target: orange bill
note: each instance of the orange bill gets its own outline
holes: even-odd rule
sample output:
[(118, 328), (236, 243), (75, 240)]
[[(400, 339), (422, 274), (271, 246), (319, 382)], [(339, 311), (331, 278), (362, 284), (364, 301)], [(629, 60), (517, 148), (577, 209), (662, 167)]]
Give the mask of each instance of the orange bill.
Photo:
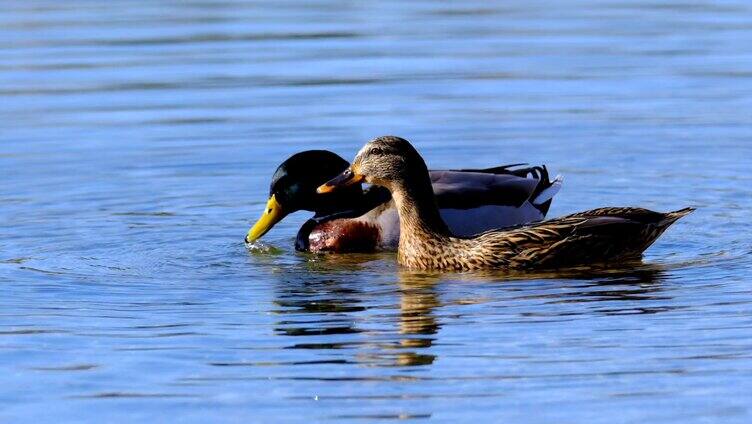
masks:
[(334, 178), (317, 188), (317, 193), (323, 194), (331, 192), (340, 187), (350, 186), (364, 181), (365, 177), (352, 170), (352, 168), (349, 168)]

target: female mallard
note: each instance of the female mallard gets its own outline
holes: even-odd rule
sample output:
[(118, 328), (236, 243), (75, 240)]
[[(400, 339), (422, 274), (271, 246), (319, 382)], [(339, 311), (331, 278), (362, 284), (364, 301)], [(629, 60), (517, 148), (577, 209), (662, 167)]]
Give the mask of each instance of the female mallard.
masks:
[[(282, 163), (274, 173), (270, 188), (270, 196), (265, 211), (246, 236), (247, 243), (257, 240), (287, 215), (298, 210), (315, 211), (315, 216), (303, 225), (296, 238), (296, 249), (304, 251), (361, 252), (379, 250), (396, 250), (399, 238), (399, 218), (389, 191), (382, 187), (371, 187), (365, 191), (358, 183), (329, 194), (317, 194), (316, 188), (345, 170), (350, 163), (333, 153), (321, 150), (313, 150), (295, 154)], [(430, 171), (430, 178), (443, 218), (455, 234), (470, 236), (490, 229), (523, 224), (543, 219), (562, 181), (558, 178), (550, 182), (545, 166), (516, 169), (512, 169), (516, 164), (487, 169), (450, 171)]]
[(470, 238), (455, 236), (444, 222), (436, 205), (429, 175), (424, 161), (410, 143), (400, 137), (384, 136), (369, 142), (357, 155), (351, 166), (341, 174), (318, 188), (319, 193), (325, 193), (363, 181), (386, 188), (391, 192), (399, 214), (400, 234), (398, 253), (399, 263), (410, 268), (447, 270), (555, 268), (588, 263), (600, 263), (638, 257), (673, 223), (693, 210), (688, 208), (668, 213), (660, 213), (638, 208), (600, 208), (518, 228), (492, 231)]

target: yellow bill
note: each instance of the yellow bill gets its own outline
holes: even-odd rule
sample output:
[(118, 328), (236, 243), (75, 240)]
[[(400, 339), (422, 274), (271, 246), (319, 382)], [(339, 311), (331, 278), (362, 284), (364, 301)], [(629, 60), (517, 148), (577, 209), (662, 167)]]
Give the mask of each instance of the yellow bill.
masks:
[(262, 215), (249, 231), (245, 239), (246, 243), (249, 243), (257, 240), (269, 231), (272, 227), (286, 216), (286, 215), (281, 206), (277, 201), (274, 194), (272, 195), (267, 202), (266, 207)]

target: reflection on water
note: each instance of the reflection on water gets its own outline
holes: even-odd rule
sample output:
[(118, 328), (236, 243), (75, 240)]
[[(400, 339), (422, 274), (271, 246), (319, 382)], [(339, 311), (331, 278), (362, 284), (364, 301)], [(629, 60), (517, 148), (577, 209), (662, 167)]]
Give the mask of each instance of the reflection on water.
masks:
[(435, 282), (424, 278), (416, 278), (408, 273), (404, 272), (399, 274), (400, 312), (399, 333), (405, 337), (399, 341), (400, 348), (418, 350), (400, 353), (395, 365), (401, 366), (422, 365), (431, 365), (437, 356), (431, 354), (420, 354), (418, 349), (430, 348), (441, 326), (432, 311), (441, 305), (434, 287)]
[[(438, 299), (429, 282), (421, 281), (400, 281), (398, 290), (400, 301), (398, 320), (399, 334), (405, 337), (398, 340), (384, 340), (380, 337), (373, 337), (377, 334), (364, 328), (359, 328), (356, 315), (367, 310), (360, 297), (367, 295), (356, 288), (346, 288), (335, 280), (313, 281), (309, 278), (296, 284), (285, 280), (275, 303), (280, 308), (274, 311), (282, 318), (276, 323), (275, 332), (287, 336), (319, 336), (346, 335), (362, 333), (363, 337), (358, 342), (340, 343), (297, 343), (287, 348), (296, 349), (319, 349), (324, 350), (348, 348), (360, 350), (355, 355), (355, 363), (370, 366), (398, 366), (427, 365), (433, 363), (434, 355), (420, 353), (419, 349), (430, 348), (434, 338), (429, 337), (437, 333), (439, 326), (432, 314), (432, 309), (439, 306)], [(305, 314), (305, 319), (299, 321), (293, 318)]]
[[(4, 3), (0, 17), (0, 320), (1, 422), (148, 422), (416, 420), (502, 422), (653, 422), (750, 422), (751, 366), (749, 211), (752, 205), (750, 122), (752, 107), (752, 7), (747, 1), (665, 1), (464, 2), (130, 1), (123, 3), (33, 1)], [(285, 157), (304, 148), (329, 148), (350, 159), (366, 140), (389, 132), (413, 140), (432, 168), (483, 167), (516, 162), (543, 163), (566, 178), (550, 216), (606, 205), (635, 205), (663, 211), (694, 205), (698, 212), (676, 224), (648, 251), (644, 261), (607, 269), (586, 268), (547, 273), (426, 274), (399, 270), (392, 255), (310, 255), (293, 252), (294, 236), (307, 214), (290, 215), (250, 251), (241, 240), (267, 199), (270, 173)]]
[[(368, 301), (374, 294), (342, 280), (307, 278), (296, 281), (286, 279), (278, 281), (274, 312), (279, 318), (275, 325), (275, 332), (280, 335), (295, 337), (358, 335), (356, 339), (345, 342), (310, 343), (297, 342), (285, 348), (317, 350), (353, 349), (353, 359), (318, 361), (314, 363), (353, 363), (375, 367), (407, 367), (433, 364), (437, 357), (431, 349), (439, 334), (442, 325), (435, 311), (443, 306), (438, 291), (445, 275), (399, 270), (397, 282), (387, 282), (388, 293), (397, 295), (396, 312), (385, 315), (392, 325), (378, 331), (369, 330), (367, 322), (357, 319), (369, 310)], [(540, 300), (549, 304), (606, 301), (610, 306), (584, 311), (578, 314), (618, 315), (623, 314), (651, 314), (673, 310), (673, 306), (658, 307), (641, 305), (639, 301), (671, 301), (670, 297), (661, 294), (662, 271), (658, 265), (622, 269), (591, 269), (569, 270), (566, 274), (516, 275), (518, 279), (543, 278), (581, 278), (580, 284), (570, 284), (566, 292), (552, 293), (547, 292), (539, 293), (511, 288), (522, 292), (511, 299)], [(488, 273), (455, 274), (461, 279), (454, 284), (477, 282), (506, 290), (510, 274)], [(343, 255), (326, 255), (315, 259), (331, 262), (342, 261), (350, 264), (359, 262), (357, 258)], [(454, 302), (458, 305), (481, 304), (489, 299), (477, 298), (465, 298)], [(524, 313), (523, 317), (538, 317), (573, 316), (572, 312), (549, 315), (538, 313)], [(620, 306), (613, 301), (629, 302), (627, 306)]]

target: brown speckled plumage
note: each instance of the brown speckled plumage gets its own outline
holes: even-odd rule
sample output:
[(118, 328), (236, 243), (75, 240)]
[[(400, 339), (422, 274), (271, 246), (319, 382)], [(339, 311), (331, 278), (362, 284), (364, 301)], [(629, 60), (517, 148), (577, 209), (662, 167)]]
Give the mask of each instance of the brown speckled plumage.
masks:
[(357, 156), (351, 167), (354, 171), (365, 176), (368, 182), (386, 187), (392, 192), (400, 217), (399, 263), (409, 268), (443, 270), (514, 269), (545, 269), (613, 261), (638, 257), (675, 221), (693, 211), (691, 207), (668, 213), (660, 213), (641, 208), (619, 207), (600, 208), (517, 228), (490, 231), (469, 239), (452, 236), (438, 213), (425, 164), (417, 152), (407, 141), (397, 137), (380, 137), (367, 144)]
[(400, 240), (398, 261), (409, 268), (424, 269), (471, 270), (484, 269), (531, 269), (556, 268), (584, 264), (600, 263), (638, 257), (675, 221), (691, 212), (690, 208), (664, 214), (638, 208), (600, 208), (514, 229), (488, 232), (473, 238), (461, 238), (429, 233), (420, 227), (410, 231), (403, 230), (408, 236)]

